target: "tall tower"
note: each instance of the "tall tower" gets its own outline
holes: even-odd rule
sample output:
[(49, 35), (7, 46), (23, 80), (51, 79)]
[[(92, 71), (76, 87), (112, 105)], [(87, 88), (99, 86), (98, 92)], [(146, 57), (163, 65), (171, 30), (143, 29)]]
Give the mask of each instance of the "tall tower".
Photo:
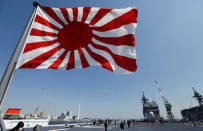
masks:
[(80, 121), (80, 104), (79, 104), (78, 117), (78, 121)]
[(157, 80), (156, 82), (155, 80), (155, 83), (157, 87), (161, 97), (164, 103), (167, 113), (167, 117), (169, 121), (170, 121), (174, 120), (174, 116), (171, 111), (172, 107), (172, 106), (169, 102), (164, 96), (160, 87)]

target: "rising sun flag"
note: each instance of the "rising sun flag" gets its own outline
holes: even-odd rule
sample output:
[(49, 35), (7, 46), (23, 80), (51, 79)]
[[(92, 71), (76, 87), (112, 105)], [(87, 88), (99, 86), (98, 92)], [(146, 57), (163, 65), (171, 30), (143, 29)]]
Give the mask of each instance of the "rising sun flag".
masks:
[(138, 12), (136, 8), (132, 7), (121, 9), (113, 9), (89, 7), (67, 8), (54, 8), (39, 6), (37, 10), (27, 38), (26, 37), (25, 45), (20, 56), (16, 67), (20, 69), (23, 68), (48, 69), (46, 68), (67, 70), (75, 68), (85, 68), (91, 66), (100, 66), (118, 74), (125, 74), (135, 72), (137, 68), (136, 60), (135, 41), (134, 35), (137, 23), (137, 18)]

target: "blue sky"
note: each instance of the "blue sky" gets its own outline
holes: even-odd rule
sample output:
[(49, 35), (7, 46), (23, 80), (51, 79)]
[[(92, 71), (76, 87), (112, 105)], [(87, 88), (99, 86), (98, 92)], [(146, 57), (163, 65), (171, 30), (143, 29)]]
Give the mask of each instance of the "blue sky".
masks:
[[(153, 81), (158, 80), (165, 96), (170, 101), (173, 106), (172, 111), (177, 118), (181, 118), (180, 111), (182, 109), (197, 105), (197, 102), (191, 98), (193, 93), (191, 87), (194, 86), (197, 90), (203, 94), (203, 62), (202, 58), (203, 54), (203, 19), (202, 15), (203, 9), (203, 0), (169, 0), (165, 1), (161, 0), (146, 1), (136, 0), (48, 0), (39, 0), (43, 6), (62, 7), (71, 8), (81, 6), (89, 6), (111, 8), (123, 8), (131, 6), (137, 7), (139, 12), (137, 29), (135, 34), (136, 40), (136, 46), (138, 66), (137, 72), (127, 75), (117, 75), (107, 70), (97, 67), (92, 67), (85, 69), (76, 69), (68, 71), (48, 70), (33, 70), (31, 69), (17, 70), (4, 103), (3, 112), (9, 107), (23, 107), (23, 113), (32, 113), (38, 105), (40, 110), (47, 109), (47, 114), (54, 115), (58, 114), (67, 110), (71, 110), (76, 114), (78, 109), (78, 104), (81, 104), (81, 117), (120, 118), (142, 118), (142, 107), (141, 103), (142, 91), (144, 91), (147, 97), (152, 100), (154, 95), (154, 100), (158, 103), (162, 116), (166, 117), (166, 112), (158, 91)], [(8, 0), (1, 0), (0, 9), (0, 36), (1, 40), (0, 57), (0, 77), (2, 77), (8, 62), (26, 23), (33, 9), (32, 0), (22, 0), (18, 1)]]

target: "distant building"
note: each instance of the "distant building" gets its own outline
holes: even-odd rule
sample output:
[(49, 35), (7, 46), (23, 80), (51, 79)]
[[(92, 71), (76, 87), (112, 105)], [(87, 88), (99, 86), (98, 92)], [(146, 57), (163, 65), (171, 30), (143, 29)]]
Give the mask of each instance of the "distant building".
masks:
[(90, 118), (82, 118), (81, 121), (87, 122), (93, 120)]
[(61, 113), (61, 115), (57, 118), (60, 120), (68, 121), (73, 120), (73, 116), (71, 111), (67, 111), (66, 113)]
[(56, 120), (57, 118), (57, 116), (53, 116), (52, 115), (51, 120)]

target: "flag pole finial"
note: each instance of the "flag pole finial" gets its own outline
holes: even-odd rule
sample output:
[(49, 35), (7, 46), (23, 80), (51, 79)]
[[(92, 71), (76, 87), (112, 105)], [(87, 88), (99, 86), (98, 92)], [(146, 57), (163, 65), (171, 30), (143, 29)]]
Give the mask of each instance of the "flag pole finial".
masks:
[(41, 4), (39, 2), (35, 1), (34, 0), (33, 5), (34, 7), (41, 6)]

